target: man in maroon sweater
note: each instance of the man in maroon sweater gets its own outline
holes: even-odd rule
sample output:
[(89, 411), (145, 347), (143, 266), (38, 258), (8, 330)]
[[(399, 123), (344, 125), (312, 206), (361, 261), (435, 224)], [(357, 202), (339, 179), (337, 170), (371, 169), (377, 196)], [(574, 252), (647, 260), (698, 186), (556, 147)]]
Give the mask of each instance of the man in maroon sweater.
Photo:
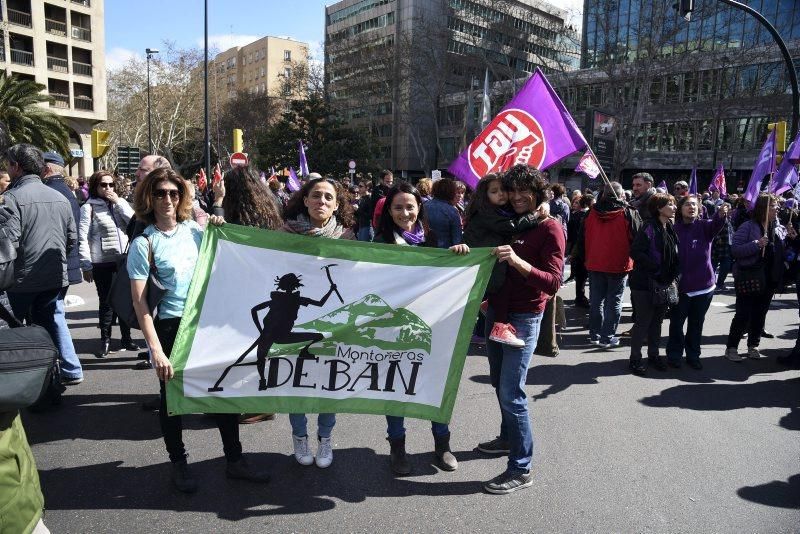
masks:
[[(502, 416), (499, 436), (493, 440), (478, 444), (478, 449), (487, 454), (508, 454), (508, 469), (484, 485), (486, 491), (495, 494), (507, 494), (533, 485), (531, 467), (533, 451), (533, 438), (525, 389), (529, 363), (538, 338), (543, 312), (547, 302), (559, 289), (562, 277), (565, 247), (565, 237), (561, 223), (550, 217), (534, 228), (517, 236), (510, 245), (498, 247), (493, 251), (500, 262), (508, 262), (506, 283), (510, 286), (509, 321), (516, 331), (516, 336), (526, 342), (523, 347), (514, 347), (487, 340), (487, 354), (489, 362), (491, 382), (496, 391)], [(544, 193), (546, 185), (539, 171), (524, 165), (514, 165), (503, 177), (504, 188), (508, 190), (511, 206), (517, 215), (532, 213), (545, 199)], [(489, 306), (486, 324), (493, 325), (494, 310)]]

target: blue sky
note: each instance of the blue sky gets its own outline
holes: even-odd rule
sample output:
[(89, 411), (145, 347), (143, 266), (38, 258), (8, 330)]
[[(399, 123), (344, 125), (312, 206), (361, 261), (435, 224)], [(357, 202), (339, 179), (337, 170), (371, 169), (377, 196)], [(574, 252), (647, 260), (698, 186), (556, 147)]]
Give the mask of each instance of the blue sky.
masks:
[[(143, 57), (145, 48), (161, 48), (164, 40), (174, 41), (183, 48), (203, 45), (203, 0), (105, 0), (106, 57), (108, 68), (116, 68), (133, 55)], [(222, 0), (209, 0), (209, 47), (217, 47), (221, 51), (234, 46), (246, 44), (266, 35), (286, 36), (312, 44), (311, 53), (315, 54), (324, 38), (324, 6), (335, 2), (328, 0), (238, 0), (234, 2)]]

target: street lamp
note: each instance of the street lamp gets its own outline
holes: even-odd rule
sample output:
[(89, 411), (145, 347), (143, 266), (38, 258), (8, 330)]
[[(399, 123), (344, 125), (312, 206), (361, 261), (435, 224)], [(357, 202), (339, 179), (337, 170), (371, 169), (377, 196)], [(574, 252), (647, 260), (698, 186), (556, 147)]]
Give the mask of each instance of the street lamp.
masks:
[(159, 53), (158, 49), (147, 48), (146, 51), (147, 75), (147, 105), (148, 127), (148, 134), (149, 150), (152, 155), (154, 152), (154, 148), (152, 139), (151, 118), (150, 81), (150, 61), (153, 55)]

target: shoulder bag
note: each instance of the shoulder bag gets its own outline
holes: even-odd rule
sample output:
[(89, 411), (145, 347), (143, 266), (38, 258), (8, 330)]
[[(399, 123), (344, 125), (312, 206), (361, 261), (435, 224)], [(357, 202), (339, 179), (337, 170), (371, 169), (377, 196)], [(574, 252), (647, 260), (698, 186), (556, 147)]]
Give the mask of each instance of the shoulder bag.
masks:
[[(109, 293), (108, 300), (109, 304), (120, 319), (133, 329), (141, 329), (133, 305), (130, 279), (127, 266), (128, 249), (130, 245), (130, 240), (128, 246), (117, 262), (117, 272), (114, 277)], [(159, 279), (153, 255), (152, 244), (149, 237), (143, 236), (148, 242), (149, 275), (146, 284), (145, 291), (148, 308), (154, 319), (157, 312), (157, 307), (167, 290)]]

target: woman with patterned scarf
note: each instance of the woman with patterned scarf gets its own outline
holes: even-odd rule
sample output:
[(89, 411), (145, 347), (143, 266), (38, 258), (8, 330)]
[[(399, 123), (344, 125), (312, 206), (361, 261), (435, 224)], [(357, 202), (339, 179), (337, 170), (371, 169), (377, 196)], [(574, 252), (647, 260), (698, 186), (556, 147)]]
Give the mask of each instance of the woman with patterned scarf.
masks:
[[(373, 242), (406, 246), (421, 246), (436, 247), (438, 243), (437, 238), (430, 230), (424, 215), (424, 210), (421, 196), (413, 186), (406, 182), (400, 182), (388, 192)], [(391, 450), (390, 463), (392, 471), (398, 475), (408, 475), (411, 471), (405, 448), (405, 438), (404, 417), (387, 416), (387, 432)], [(432, 426), (437, 464), (443, 470), (454, 471), (458, 464), (449, 447), (450, 433), (448, 424), (432, 421)], [(457, 254), (469, 254), (469, 246), (462, 244), (450, 246), (451, 251)]]
[[(285, 211), (285, 221), (282, 231), (313, 237), (321, 237), (333, 239), (356, 239), (351, 229), (354, 223), (353, 210), (347, 192), (339, 183), (322, 178), (316, 178), (309, 181), (290, 198)], [(307, 433), (307, 419), (305, 414), (289, 414), (291, 424), (295, 459), (302, 465), (310, 465), (315, 462), (318, 467), (327, 468), (333, 461), (331, 433), (335, 423), (335, 413), (319, 413), (318, 418), (318, 439), (319, 443), (316, 457), (311, 454)]]

